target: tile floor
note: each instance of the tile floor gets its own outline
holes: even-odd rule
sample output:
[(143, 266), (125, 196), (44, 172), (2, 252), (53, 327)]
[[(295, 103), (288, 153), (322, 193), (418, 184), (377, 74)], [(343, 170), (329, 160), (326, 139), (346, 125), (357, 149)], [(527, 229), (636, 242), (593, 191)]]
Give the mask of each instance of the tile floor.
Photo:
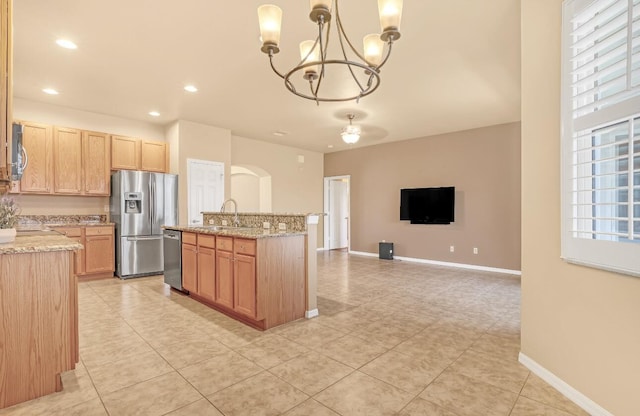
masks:
[(112, 279), (79, 284), (81, 362), (74, 371), (63, 374), (64, 391), (0, 411), (0, 415), (222, 415), (350, 416), (401, 415), (475, 416), (578, 415), (586, 414), (518, 363), (520, 286), (519, 277), (355, 256), (340, 252), (318, 253), (320, 316), (260, 333), (167, 288), (159, 276), (123, 281)]

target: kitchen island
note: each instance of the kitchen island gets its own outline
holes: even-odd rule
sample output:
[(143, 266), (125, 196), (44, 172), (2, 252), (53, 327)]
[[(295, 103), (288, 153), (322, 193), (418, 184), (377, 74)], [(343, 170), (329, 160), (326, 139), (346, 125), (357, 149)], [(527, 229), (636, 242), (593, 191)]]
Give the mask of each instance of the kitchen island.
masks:
[(182, 284), (192, 298), (251, 326), (263, 330), (305, 317), (306, 305), (306, 231), (279, 231), (255, 228), (170, 226), (165, 228), (182, 232)]
[(0, 244), (0, 409), (61, 390), (63, 389), (60, 373), (74, 369), (79, 358), (78, 337), (77, 279), (74, 272), (74, 251), (82, 249), (81, 244), (57, 233), (43, 233), (43, 235), (18, 236), (13, 243)]

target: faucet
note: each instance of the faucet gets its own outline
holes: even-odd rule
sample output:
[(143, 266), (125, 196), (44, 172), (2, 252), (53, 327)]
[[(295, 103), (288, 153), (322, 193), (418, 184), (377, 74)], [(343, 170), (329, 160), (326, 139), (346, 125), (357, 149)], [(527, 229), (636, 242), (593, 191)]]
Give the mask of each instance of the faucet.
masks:
[(234, 206), (234, 215), (233, 226), (235, 227), (239, 227), (240, 223), (238, 217), (237, 203), (234, 199), (230, 198), (226, 200), (225, 200), (222, 205), (220, 210), (221, 214), (225, 212), (225, 206), (227, 202), (233, 202)]

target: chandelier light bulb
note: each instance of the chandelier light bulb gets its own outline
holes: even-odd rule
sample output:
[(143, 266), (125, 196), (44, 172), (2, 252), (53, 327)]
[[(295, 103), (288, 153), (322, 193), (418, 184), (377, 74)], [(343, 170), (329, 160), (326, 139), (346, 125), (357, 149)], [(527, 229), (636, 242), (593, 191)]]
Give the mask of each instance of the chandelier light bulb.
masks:
[(399, 31), (402, 12), (403, 0), (378, 0), (379, 16), (382, 33), (381, 37), (384, 42), (390, 39), (394, 41), (400, 37)]
[(370, 34), (365, 36), (363, 40), (364, 50), (364, 57), (368, 64), (373, 67), (377, 67), (382, 61), (383, 56), (384, 42), (380, 38), (380, 34)]
[(262, 51), (266, 53), (272, 52), (273, 53), (278, 53), (278, 47), (280, 40), (282, 15), (282, 11), (278, 6), (267, 4), (268, 5), (263, 5), (258, 8), (258, 14), (261, 37), (263, 44)]
[(348, 114), (347, 116), (349, 119), (349, 125), (342, 129), (341, 136), (344, 142), (348, 144), (354, 144), (359, 140), (361, 132), (360, 127), (352, 125), (352, 121), (356, 116), (353, 114)]
[[(318, 62), (320, 57), (319, 52), (319, 48), (317, 47), (314, 48), (315, 44), (315, 40), (307, 40), (300, 43), (300, 53), (302, 64), (305, 64), (313, 62)], [(319, 71), (319, 65), (313, 65), (308, 67), (304, 68), (304, 79), (316, 79)]]

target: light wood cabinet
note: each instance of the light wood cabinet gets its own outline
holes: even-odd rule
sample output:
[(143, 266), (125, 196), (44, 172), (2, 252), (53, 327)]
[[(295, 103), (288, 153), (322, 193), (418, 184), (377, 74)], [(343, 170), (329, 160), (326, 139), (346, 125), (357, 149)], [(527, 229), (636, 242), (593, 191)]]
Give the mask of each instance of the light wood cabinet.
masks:
[(115, 269), (114, 236), (114, 229), (112, 225), (94, 226), (54, 227), (55, 230), (83, 245), (84, 249), (76, 250), (75, 267), (76, 274), (81, 277), (88, 278), (107, 277), (112, 276)]
[(240, 254), (236, 254), (234, 265), (234, 310), (251, 318), (256, 318), (257, 307), (256, 286), (256, 261), (255, 257)]
[(109, 272), (113, 273), (114, 269), (114, 244), (113, 227), (99, 227), (87, 227), (85, 231), (85, 274), (91, 274)]
[(11, 187), (11, 193), (105, 196), (110, 195), (110, 135), (103, 133), (92, 132), (62, 127), (57, 127), (31, 122), (20, 122), (23, 126), (23, 145), (27, 159), (27, 164), (21, 180), (12, 182)]
[(233, 251), (233, 237), (217, 237), (216, 264), (216, 295), (215, 299), (217, 303), (228, 308), (233, 309), (234, 304), (233, 283), (234, 258)]
[(54, 183), (53, 192), (63, 194), (81, 194), (83, 190), (82, 177), (82, 135), (80, 130), (60, 127), (54, 127), (53, 144), (53, 167)]
[(83, 193), (87, 195), (95, 195), (110, 196), (110, 191), (111, 146), (111, 141), (108, 134), (88, 131), (82, 131), (82, 144), (83, 176), (84, 182)]
[(164, 173), (168, 172), (168, 152), (167, 143), (163, 142), (146, 140), (112, 135), (111, 170), (139, 170)]
[(181, 249), (182, 263), (182, 284), (184, 289), (194, 293), (198, 293), (197, 279), (198, 281), (197, 271), (198, 263), (196, 242), (197, 238), (195, 233), (190, 233), (182, 232), (182, 245)]
[(222, 235), (215, 235), (183, 231), (183, 249), (182, 253), (183, 285), (195, 299), (253, 326), (262, 329), (266, 329), (304, 317), (306, 285), (304, 236), (297, 236), (255, 239)]
[(168, 172), (168, 158), (167, 143), (147, 140), (141, 140), (141, 159), (140, 170), (163, 173)]
[(20, 192), (25, 193), (47, 194), (51, 192), (52, 186), (52, 157), (53, 149), (52, 126), (37, 123), (23, 122), (23, 130), (22, 143), (27, 159), (27, 165), (20, 181)]
[(197, 272), (198, 280), (198, 295), (210, 301), (215, 301), (216, 278), (215, 261), (216, 261), (215, 246), (215, 236), (204, 234), (197, 234), (197, 246), (198, 268)]
[(138, 139), (121, 136), (112, 135), (111, 146), (112, 153), (111, 156), (111, 170), (138, 170), (140, 165), (140, 142)]

